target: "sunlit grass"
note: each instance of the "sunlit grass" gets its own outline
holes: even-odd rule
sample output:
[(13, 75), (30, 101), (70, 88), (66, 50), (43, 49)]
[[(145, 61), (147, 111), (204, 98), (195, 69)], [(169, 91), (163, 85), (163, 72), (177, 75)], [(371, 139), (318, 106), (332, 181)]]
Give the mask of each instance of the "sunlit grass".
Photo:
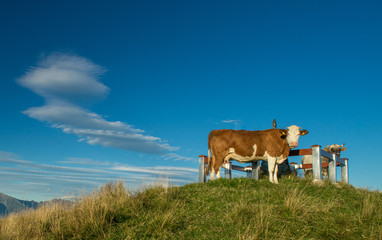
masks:
[(349, 185), (335, 186), (326, 181), (324, 187), (319, 187), (304, 179), (283, 177), (278, 185), (269, 183), (267, 179), (255, 180), (240, 178), (229, 180), (222, 179), (202, 184), (191, 184), (180, 187), (164, 187), (152, 185), (139, 191), (132, 192), (125, 188), (123, 182), (110, 183), (86, 196), (81, 196), (70, 205), (59, 203), (41, 207), (36, 210), (10, 215), (0, 221), (0, 239), (382, 239), (382, 196), (380, 192), (357, 189)]

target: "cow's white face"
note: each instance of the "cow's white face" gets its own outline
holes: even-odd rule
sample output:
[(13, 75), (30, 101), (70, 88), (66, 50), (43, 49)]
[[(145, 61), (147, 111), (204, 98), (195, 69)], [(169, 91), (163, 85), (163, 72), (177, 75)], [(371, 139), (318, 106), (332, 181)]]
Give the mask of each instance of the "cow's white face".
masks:
[(287, 130), (281, 130), (283, 131), (282, 134), (285, 135), (286, 135), (286, 139), (288, 144), (290, 148), (294, 148), (298, 146), (298, 143), (300, 135), (305, 135), (309, 132), (306, 130), (299, 130), (302, 128), (295, 125), (291, 125), (293, 126), (287, 127)]

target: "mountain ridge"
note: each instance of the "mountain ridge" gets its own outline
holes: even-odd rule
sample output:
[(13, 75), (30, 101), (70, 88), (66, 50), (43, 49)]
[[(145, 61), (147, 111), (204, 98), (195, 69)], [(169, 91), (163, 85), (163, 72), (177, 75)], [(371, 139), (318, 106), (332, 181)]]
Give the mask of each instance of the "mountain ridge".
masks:
[(0, 193), (0, 217), (5, 217), (10, 214), (12, 213), (19, 212), (31, 209), (36, 209), (42, 205), (46, 204), (47, 203), (59, 201), (67, 201), (69, 200), (52, 199), (54, 200), (47, 201), (43, 201), (37, 202), (32, 200), (30, 201), (25, 200), (21, 200), (5, 194), (4, 193)]

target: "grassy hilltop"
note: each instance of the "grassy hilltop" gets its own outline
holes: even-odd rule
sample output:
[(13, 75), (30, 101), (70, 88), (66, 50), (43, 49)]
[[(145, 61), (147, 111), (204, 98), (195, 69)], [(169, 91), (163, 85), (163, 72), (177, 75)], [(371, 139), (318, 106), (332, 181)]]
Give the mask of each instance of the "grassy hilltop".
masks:
[(152, 187), (133, 194), (126, 190), (121, 182), (104, 185), (100, 190), (80, 199), (69, 208), (59, 203), (41, 207), (37, 210), (14, 214), (0, 220), (0, 239), (382, 239), (382, 193), (355, 188), (349, 185), (335, 186), (327, 182), (323, 187), (313, 185), (309, 180), (285, 177), (281, 179), (278, 185), (269, 183), (267, 179), (256, 181), (250, 179), (238, 178), (230, 180), (222, 179), (202, 184), (197, 183), (172, 188)]

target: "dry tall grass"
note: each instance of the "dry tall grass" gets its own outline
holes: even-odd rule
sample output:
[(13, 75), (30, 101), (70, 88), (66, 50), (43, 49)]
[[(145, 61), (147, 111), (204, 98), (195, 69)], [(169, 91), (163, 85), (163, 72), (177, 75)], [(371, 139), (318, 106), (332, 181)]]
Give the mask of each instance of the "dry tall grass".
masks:
[(115, 184), (109, 183), (102, 187), (99, 191), (95, 191), (87, 196), (83, 195), (76, 201), (70, 205), (61, 203), (55, 203), (43, 206), (35, 210), (12, 214), (0, 222), (0, 239), (64, 239), (68, 238), (81, 239), (85, 232), (89, 239), (93, 236), (107, 236), (114, 217), (118, 216), (118, 212), (122, 207), (131, 202), (130, 194), (123, 185), (122, 181)]

